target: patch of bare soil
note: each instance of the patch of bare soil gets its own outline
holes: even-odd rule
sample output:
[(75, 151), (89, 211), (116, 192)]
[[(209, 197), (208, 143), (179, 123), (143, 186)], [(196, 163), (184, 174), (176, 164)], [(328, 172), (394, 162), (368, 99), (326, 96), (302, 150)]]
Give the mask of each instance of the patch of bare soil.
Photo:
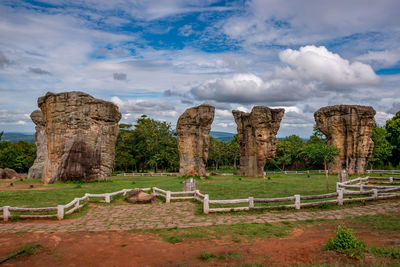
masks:
[[(289, 266), (305, 264), (320, 264), (325, 263), (341, 265), (350, 264), (357, 266), (370, 266), (376, 263), (377, 259), (370, 257), (360, 261), (350, 259), (343, 255), (337, 253), (324, 250), (324, 246), (328, 239), (334, 235), (335, 223), (325, 223), (294, 230), (291, 236), (283, 238), (274, 238), (266, 240), (258, 240), (248, 243), (236, 243), (224, 240), (211, 241), (198, 239), (187, 239), (180, 243), (174, 244), (168, 243), (162, 240), (155, 234), (148, 234), (125, 232), (76, 232), (0, 234), (0, 258), (4, 258), (8, 254), (27, 244), (38, 243), (44, 246), (34, 254), (6, 261), (2, 266), (240, 266), (246, 264), (259, 264), (263, 266)], [(368, 245), (393, 245), (394, 239), (399, 246), (400, 235), (385, 235), (365, 230), (356, 233), (357, 236), (365, 240)], [(200, 255), (205, 251), (215, 255), (210, 261), (201, 260)]]
[[(65, 188), (65, 186), (49, 186), (38, 184), (33, 184), (34, 187), (32, 188), (31, 189), (30, 184), (19, 183), (15, 183), (15, 180), (10, 180), (9, 183), (0, 183), (0, 191), (4, 191), (21, 190), (44, 190), (61, 188)], [(13, 182), (13, 186), (9, 185)]]

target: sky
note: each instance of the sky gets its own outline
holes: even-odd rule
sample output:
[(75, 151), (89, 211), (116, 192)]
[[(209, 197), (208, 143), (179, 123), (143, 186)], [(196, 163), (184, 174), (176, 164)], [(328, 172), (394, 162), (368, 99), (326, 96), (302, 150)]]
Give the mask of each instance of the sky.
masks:
[(294, 134), (304, 137), (311, 136), (314, 123), (313, 113), (323, 106), (342, 104), (371, 105), (377, 112), (375, 119), (381, 126), (400, 109), (400, 1), (394, 0), (261, 0), (243, 1), (185, 0), (33, 0), (29, 1), (1, 0), (0, 5), (0, 131), (13, 132), (34, 132), (34, 125), (28, 115), (37, 108), (37, 98), (49, 92), (82, 91), (117, 104), (123, 117), (121, 122), (132, 123), (143, 114), (155, 119), (168, 122), (175, 128), (178, 117), (187, 108), (205, 103), (215, 106), (216, 110), (212, 130), (236, 133), (236, 127), (231, 110), (249, 111), (256, 105), (286, 109), (277, 137), (282, 137)]

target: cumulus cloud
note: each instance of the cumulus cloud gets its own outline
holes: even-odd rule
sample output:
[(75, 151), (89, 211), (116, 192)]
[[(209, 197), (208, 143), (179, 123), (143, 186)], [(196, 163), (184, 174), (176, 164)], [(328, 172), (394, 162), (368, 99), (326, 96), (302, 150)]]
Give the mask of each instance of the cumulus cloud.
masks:
[(178, 113), (176, 110), (175, 105), (169, 102), (163, 100), (157, 99), (131, 99), (123, 100), (116, 96), (111, 98), (112, 102), (119, 106), (121, 112), (126, 115), (130, 116), (137, 117), (141, 115), (148, 115), (166, 117), (177, 117)]
[(386, 112), (390, 114), (395, 114), (400, 111), (400, 102), (394, 102), (396, 103), (392, 103), (392, 105)]
[(279, 57), (282, 63), (287, 63), (291, 67), (281, 68), (277, 68), (276, 72), (276, 76), (278, 76), (309, 81), (319, 81), (325, 84), (329, 88), (337, 89), (337, 88), (342, 86), (367, 85), (379, 85), (382, 80), (378, 77), (370, 66), (357, 61), (352, 63), (336, 54), (332, 53), (322, 46), (318, 47), (311, 45), (309, 46), (302, 47), (298, 50), (287, 49), (279, 53)]
[(114, 80), (127, 80), (127, 74), (125, 73), (114, 73), (113, 76)]
[(37, 67), (32, 68), (31, 66), (29, 69), (29, 72), (34, 74), (41, 75), (51, 75), (51, 73), (50, 72)]
[(192, 28), (192, 25), (186, 25), (182, 26), (179, 30), (180, 35), (187, 37), (188, 36), (192, 35), (194, 32)]
[(369, 65), (358, 62), (351, 63), (338, 55), (328, 51), (325, 47), (305, 46), (298, 50), (286, 49), (279, 54), (281, 62), (288, 65), (285, 67), (277, 67), (272, 75), (268, 79), (264, 79), (252, 73), (245, 73), (237, 74), (227, 77), (208, 80), (202, 84), (191, 89), (191, 93), (198, 99), (203, 100), (209, 99), (221, 102), (248, 103), (259, 103), (264, 102), (277, 105), (287, 105), (314, 96), (322, 96), (330, 91), (344, 91), (360, 85), (378, 85), (382, 82)]

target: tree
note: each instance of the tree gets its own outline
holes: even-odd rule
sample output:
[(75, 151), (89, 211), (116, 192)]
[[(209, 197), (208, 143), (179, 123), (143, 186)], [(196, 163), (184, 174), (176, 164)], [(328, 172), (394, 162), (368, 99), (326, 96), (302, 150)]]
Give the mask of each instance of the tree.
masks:
[(398, 166), (400, 162), (400, 111), (396, 113), (396, 115), (390, 120), (386, 121), (385, 130), (386, 128), (387, 134), (387, 139), (391, 146), (393, 146), (392, 154), (389, 159), (393, 166)]
[(161, 168), (167, 169), (168, 168), (175, 170), (178, 168), (179, 164), (177, 145), (177, 141), (176, 137), (171, 129), (171, 125), (165, 122), (160, 122), (143, 115), (137, 120), (135, 125), (127, 124), (120, 124), (120, 134), (117, 140), (116, 149), (116, 158), (114, 166), (116, 170), (121, 170), (128, 171), (128, 169), (139, 171), (140, 169), (142, 172), (147, 168), (153, 168), (156, 173)]
[(24, 141), (20, 141), (16, 143), (12, 143), (5, 141), (0, 141), (0, 168), (10, 168), (15, 170), (20, 173), (26, 173), (32, 165), (36, 157), (36, 147), (34, 143), (28, 143)]
[(3, 131), (1, 132), (0, 133), (0, 142), (4, 133)]
[(328, 193), (329, 191), (328, 170), (328, 164), (332, 162), (337, 155), (339, 155), (339, 150), (338, 148), (334, 146), (330, 146), (320, 143), (313, 143), (315, 144), (311, 144), (304, 146), (303, 153), (305, 158), (310, 161), (314, 163), (323, 164), (324, 166), (325, 173), (326, 179), (326, 187)]
[(228, 146), (229, 144), (229, 148), (230, 156), (231, 160), (233, 160), (233, 168), (236, 169), (237, 169), (237, 163), (239, 158), (240, 160), (240, 152), (238, 139), (238, 135), (236, 133), (233, 138), (229, 141)]
[(283, 138), (285, 139), (278, 140), (277, 149), (275, 158), (271, 160), (271, 163), (278, 167), (281, 171), (285, 170), (285, 167), (292, 165), (301, 160), (301, 152), (303, 148), (304, 144), (303, 140), (299, 136), (295, 135), (290, 136)]
[(372, 155), (369, 160), (369, 163), (372, 169), (373, 166), (378, 166), (382, 167), (386, 165), (388, 161), (387, 161), (390, 156), (392, 155), (392, 151), (394, 147), (389, 143), (387, 139), (387, 135), (388, 135), (386, 130), (384, 127), (380, 127), (375, 123), (372, 130), (372, 139), (374, 143), (374, 147)]

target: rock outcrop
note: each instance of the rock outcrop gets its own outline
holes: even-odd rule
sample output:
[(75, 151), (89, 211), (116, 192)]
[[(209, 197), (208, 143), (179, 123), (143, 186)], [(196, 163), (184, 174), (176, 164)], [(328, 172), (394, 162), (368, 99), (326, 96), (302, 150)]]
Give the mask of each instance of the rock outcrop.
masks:
[(41, 110), (36, 110), (31, 113), (30, 117), (35, 124), (36, 125), (35, 130), (36, 130), (35, 137), (35, 142), (37, 151), (37, 155), (35, 160), (28, 173), (28, 178), (33, 179), (42, 179), (44, 165), (47, 159), (47, 137), (45, 129), (45, 124)]
[[(37, 134), (39, 146), (44, 144), (47, 136), (47, 157), (39, 154), (44, 160), (42, 178), (45, 183), (52, 183), (58, 180), (66, 181), (71, 180), (83, 180), (87, 181), (96, 180), (103, 180), (110, 176), (115, 156), (115, 143), (119, 133), (118, 123), (121, 117), (117, 106), (110, 102), (96, 99), (85, 93), (75, 91), (55, 94), (48, 92), (45, 96), (38, 99), (38, 105), (41, 109), (46, 137), (40, 141), (41, 133)], [(33, 118), (39, 118), (40, 115), (34, 114)], [(38, 123), (35, 122), (40, 131), (42, 126), (38, 127)], [(43, 151), (38, 147), (38, 153)]]
[(328, 144), (336, 146), (340, 151), (340, 155), (335, 158), (334, 162), (330, 164), (329, 168), (332, 173), (337, 174), (343, 169), (347, 170), (347, 174), (361, 173), (365, 173), (368, 160), (373, 151), (374, 144), (371, 138), (374, 121), (375, 110), (371, 107), (367, 106), (351, 105), (338, 105), (334, 106), (323, 107), (313, 114), (314, 115), (317, 126), (327, 138)]
[(284, 109), (273, 109), (263, 106), (255, 106), (250, 113), (241, 112), (236, 110), (232, 111), (237, 127), (240, 152), (240, 175), (254, 177), (262, 177), (265, 164), (270, 160), (275, 157), (277, 140), (276, 135), (279, 129), (281, 120), (284, 114)]
[(142, 190), (138, 188), (132, 189), (134, 190), (129, 191), (127, 196), (125, 199), (127, 202), (134, 203), (142, 204), (147, 203), (152, 203), (156, 201), (156, 200), (155, 196), (146, 193)]
[(179, 118), (177, 124), (178, 146), (180, 161), (180, 176), (190, 175), (193, 176), (200, 176), (202, 177), (206, 175), (206, 170), (205, 168), (208, 156), (209, 142), (209, 134), (214, 117), (215, 109), (213, 106), (203, 104), (199, 106), (187, 109)]
[(0, 167), (0, 179), (10, 179), (23, 178), (24, 175), (23, 174), (19, 174), (14, 170), (9, 168), (1, 169)]

